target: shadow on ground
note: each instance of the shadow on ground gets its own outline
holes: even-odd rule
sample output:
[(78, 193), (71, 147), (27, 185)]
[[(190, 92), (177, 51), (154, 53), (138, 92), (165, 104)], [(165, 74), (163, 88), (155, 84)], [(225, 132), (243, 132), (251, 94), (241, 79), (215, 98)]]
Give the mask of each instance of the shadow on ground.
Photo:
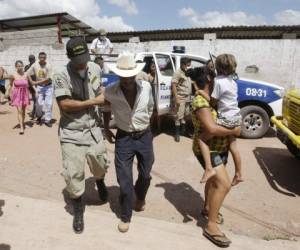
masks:
[(183, 223), (187, 223), (193, 220), (196, 220), (198, 226), (203, 227), (206, 225), (207, 221), (201, 214), (201, 210), (203, 209), (204, 201), (200, 194), (191, 186), (184, 182), (176, 184), (174, 183), (164, 182), (166, 183), (161, 183), (156, 185), (155, 187), (164, 189), (164, 195), (167, 200), (172, 204), (183, 217)]
[(300, 195), (300, 183), (299, 179), (300, 173), (300, 161), (295, 158), (289, 153), (287, 149), (258, 147), (253, 151), (257, 160), (271, 187), (278, 192), (285, 195), (295, 197)]
[(7, 111), (0, 111), (0, 115), (4, 115), (12, 113), (13, 112)]
[(276, 137), (276, 132), (271, 126), (263, 137), (268, 138), (272, 138)]
[[(106, 203), (101, 201), (99, 198), (98, 192), (96, 187), (95, 180), (93, 177), (91, 177), (85, 180), (85, 192), (82, 199), (83, 201), (84, 206), (100, 206), (106, 204)], [(108, 186), (107, 189), (109, 194), (108, 201), (111, 211), (114, 212), (117, 217), (119, 217), (120, 208), (119, 205), (119, 187), (115, 186)], [(66, 190), (64, 189), (62, 193), (64, 198), (65, 204), (65, 209), (69, 214), (73, 215), (73, 210), (71, 201)]]
[(0, 243), (0, 250), (10, 250), (11, 248), (11, 246), (9, 245)]

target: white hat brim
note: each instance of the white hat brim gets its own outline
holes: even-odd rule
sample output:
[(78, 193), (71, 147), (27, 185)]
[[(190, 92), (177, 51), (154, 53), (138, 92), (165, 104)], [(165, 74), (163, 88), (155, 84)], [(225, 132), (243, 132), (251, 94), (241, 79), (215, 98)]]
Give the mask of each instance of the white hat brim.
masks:
[(145, 65), (145, 63), (137, 63), (137, 65), (135, 69), (129, 70), (123, 70), (118, 68), (116, 64), (108, 63), (107, 66), (109, 69), (117, 75), (121, 77), (131, 77), (135, 76), (140, 72), (141, 72)]

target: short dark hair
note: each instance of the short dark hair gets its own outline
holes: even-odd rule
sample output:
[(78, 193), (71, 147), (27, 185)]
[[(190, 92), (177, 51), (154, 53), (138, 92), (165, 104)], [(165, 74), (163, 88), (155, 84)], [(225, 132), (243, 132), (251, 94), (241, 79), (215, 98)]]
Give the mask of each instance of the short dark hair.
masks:
[(186, 72), (186, 76), (190, 77), (192, 81), (194, 81), (199, 89), (203, 89), (205, 86), (205, 85), (209, 78), (212, 79), (216, 78), (214, 77), (216, 76), (214, 71), (210, 70), (207, 66), (203, 66), (201, 67), (197, 67), (190, 69)]
[(46, 53), (42, 51), (43, 52), (40, 52), (38, 56), (40, 57), (42, 55), (47, 56), (47, 54)]
[(22, 61), (21, 60), (17, 60), (15, 63), (15, 67), (18, 65), (16, 64), (20, 64), (19, 63), (23, 65), (24, 65)]
[(191, 59), (186, 57), (182, 57), (180, 61), (180, 65), (183, 66), (181, 65), (186, 65), (190, 63), (191, 63)]

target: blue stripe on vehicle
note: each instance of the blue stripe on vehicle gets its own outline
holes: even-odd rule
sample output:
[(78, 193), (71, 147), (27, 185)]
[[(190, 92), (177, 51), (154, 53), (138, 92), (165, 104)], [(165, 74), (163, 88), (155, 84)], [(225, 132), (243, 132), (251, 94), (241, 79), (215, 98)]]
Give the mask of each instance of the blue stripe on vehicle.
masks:
[(251, 82), (239, 79), (237, 80), (236, 80), (238, 87), (238, 100), (239, 102), (243, 101), (247, 101), (254, 100), (264, 102), (269, 104), (270, 103), (278, 100), (282, 98), (275, 93), (273, 91), (278, 90), (278, 88), (269, 86), (264, 84), (260, 83)]
[(101, 76), (103, 86), (106, 87), (113, 83), (117, 82), (118, 80), (119, 82), (119, 76), (115, 74), (103, 74), (102, 78)]

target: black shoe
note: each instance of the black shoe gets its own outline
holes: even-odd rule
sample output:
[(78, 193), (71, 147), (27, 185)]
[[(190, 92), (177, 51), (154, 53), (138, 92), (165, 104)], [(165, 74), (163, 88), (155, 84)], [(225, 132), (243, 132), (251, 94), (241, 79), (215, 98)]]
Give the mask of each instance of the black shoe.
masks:
[(184, 136), (186, 135), (186, 128), (185, 124), (181, 124), (180, 131), (181, 135)]
[(36, 123), (41, 126), (42, 126), (43, 122), (42, 118), (40, 116), (38, 119), (37, 117)]
[(52, 126), (51, 122), (46, 122), (44, 123), (47, 127), (51, 128)]
[(180, 142), (180, 126), (176, 126), (175, 135), (175, 140), (176, 142)]
[(84, 211), (83, 206), (81, 201), (81, 197), (77, 199), (73, 199), (73, 212), (74, 210), (73, 219), (73, 229), (75, 233), (79, 234), (83, 232), (84, 228), (84, 220), (83, 213)]
[(99, 179), (101, 180), (96, 180), (96, 183), (97, 187), (100, 200), (104, 202), (107, 202), (108, 198), (108, 192), (106, 186), (104, 182), (104, 179)]

